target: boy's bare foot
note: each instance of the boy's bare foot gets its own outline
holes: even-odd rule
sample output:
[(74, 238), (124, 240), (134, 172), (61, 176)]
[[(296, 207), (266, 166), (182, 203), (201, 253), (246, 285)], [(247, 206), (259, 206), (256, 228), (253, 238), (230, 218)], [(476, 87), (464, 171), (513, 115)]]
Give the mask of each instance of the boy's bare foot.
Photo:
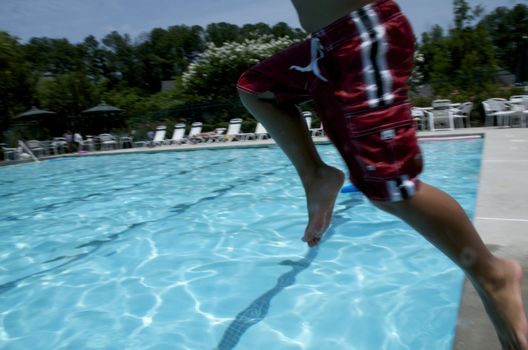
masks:
[(477, 287), (477, 289), (481, 295), (484, 305), (489, 316), (493, 323), (502, 346), (502, 350), (528, 350), (528, 324), (524, 310), (521, 291), (522, 277), (522, 270), (520, 265), (516, 261), (501, 259), (497, 259), (497, 265), (500, 277), (492, 283), (480, 283), (481, 289)]
[(317, 170), (309, 179), (304, 179), (307, 202), (309, 221), (305, 231), (303, 239), (311, 247), (315, 246), (321, 239), (322, 236), (329, 226), (331, 222), (334, 205), (338, 194), (344, 182), (344, 173), (335, 168), (325, 165)]

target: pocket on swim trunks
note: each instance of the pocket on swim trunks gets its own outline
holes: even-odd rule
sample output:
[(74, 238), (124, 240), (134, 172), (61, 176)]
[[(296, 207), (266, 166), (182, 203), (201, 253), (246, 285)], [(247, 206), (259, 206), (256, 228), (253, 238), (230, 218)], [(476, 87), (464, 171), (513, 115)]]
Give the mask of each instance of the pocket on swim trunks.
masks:
[(363, 179), (368, 180), (390, 180), (399, 178), (405, 175), (412, 179), (422, 171), (422, 162), (420, 150), (418, 144), (413, 120), (402, 120), (370, 128), (366, 126), (372, 123), (364, 123), (363, 118), (367, 118), (370, 116), (357, 116), (349, 119), (347, 124), (351, 145), (354, 149), (354, 155), (358, 163), (363, 170)]

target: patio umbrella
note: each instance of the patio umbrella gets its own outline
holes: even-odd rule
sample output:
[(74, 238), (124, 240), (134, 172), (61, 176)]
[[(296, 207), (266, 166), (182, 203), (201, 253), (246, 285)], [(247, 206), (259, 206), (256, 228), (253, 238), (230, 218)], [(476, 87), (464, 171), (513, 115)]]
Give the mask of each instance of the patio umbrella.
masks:
[(51, 111), (40, 109), (34, 106), (30, 109), (15, 116), (12, 121), (14, 125), (21, 127), (25, 130), (24, 132), (28, 137), (37, 138), (45, 138), (56, 132), (57, 132), (64, 128), (64, 121), (60, 118), (50, 118), (50, 116), (55, 116), (57, 113)]
[(82, 111), (82, 113), (88, 114), (91, 113), (103, 113), (101, 114), (108, 113), (118, 113), (123, 111), (123, 110), (113, 106), (109, 105), (104, 102), (102, 102), (102, 103), (94, 107)]
[(113, 120), (109, 118), (123, 112), (123, 110), (114, 106), (108, 104), (103, 102), (98, 105), (88, 109), (82, 111), (82, 114), (87, 117), (95, 117), (99, 120), (90, 120), (85, 127), (85, 132), (97, 133), (103, 131), (107, 132), (109, 127), (121, 125), (122, 121)]
[(42, 116), (57, 114), (54, 112), (40, 109), (34, 106), (31, 109), (18, 115), (13, 118), (16, 119), (29, 119)]

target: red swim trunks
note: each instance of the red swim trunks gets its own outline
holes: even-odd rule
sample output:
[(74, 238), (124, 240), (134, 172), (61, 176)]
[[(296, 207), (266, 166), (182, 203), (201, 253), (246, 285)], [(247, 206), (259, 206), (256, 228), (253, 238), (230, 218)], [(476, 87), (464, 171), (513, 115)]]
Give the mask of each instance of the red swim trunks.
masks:
[(378, 0), (338, 20), (321, 30), (311, 35), (311, 39), (295, 44), (251, 68), (242, 75), (238, 83), (238, 89), (254, 94), (260, 94), (267, 91), (274, 93), (277, 103), (298, 103), (313, 98), (319, 117), (328, 136), (336, 146), (348, 166), (352, 183), (371, 199), (381, 201), (399, 201), (415, 194), (420, 181), (416, 178), (422, 169), (422, 159), (407, 93), (407, 82), (413, 69), (415, 41), (411, 25), (393, 0)]

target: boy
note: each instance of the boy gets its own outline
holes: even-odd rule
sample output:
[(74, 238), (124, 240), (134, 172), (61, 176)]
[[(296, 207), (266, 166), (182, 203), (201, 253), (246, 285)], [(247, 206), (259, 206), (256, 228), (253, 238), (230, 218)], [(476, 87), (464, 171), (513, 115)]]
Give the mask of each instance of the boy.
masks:
[(521, 292), (522, 269), (516, 261), (497, 258), (490, 253), (463, 210), (455, 200), (447, 194), (419, 180), (418, 176), (422, 169), (421, 153), (417, 142), (407, 94), (407, 81), (413, 68), (414, 36), (411, 27), (394, 0), (292, 0), (304, 29), (311, 34), (309, 39), (294, 45), (251, 68), (241, 76), (237, 86), (244, 105), (266, 129), (292, 162), (300, 176), (307, 198), (308, 222), (303, 239), (311, 247), (316, 245), (330, 224), (335, 200), (344, 180), (344, 174), (321, 160), (295, 104), (312, 98), (327, 134), (341, 154), (348, 167), (351, 181), (379, 208), (399, 217), (415, 229), (462, 268), (479, 293), (504, 349), (527, 350), (528, 325), (524, 311)]

